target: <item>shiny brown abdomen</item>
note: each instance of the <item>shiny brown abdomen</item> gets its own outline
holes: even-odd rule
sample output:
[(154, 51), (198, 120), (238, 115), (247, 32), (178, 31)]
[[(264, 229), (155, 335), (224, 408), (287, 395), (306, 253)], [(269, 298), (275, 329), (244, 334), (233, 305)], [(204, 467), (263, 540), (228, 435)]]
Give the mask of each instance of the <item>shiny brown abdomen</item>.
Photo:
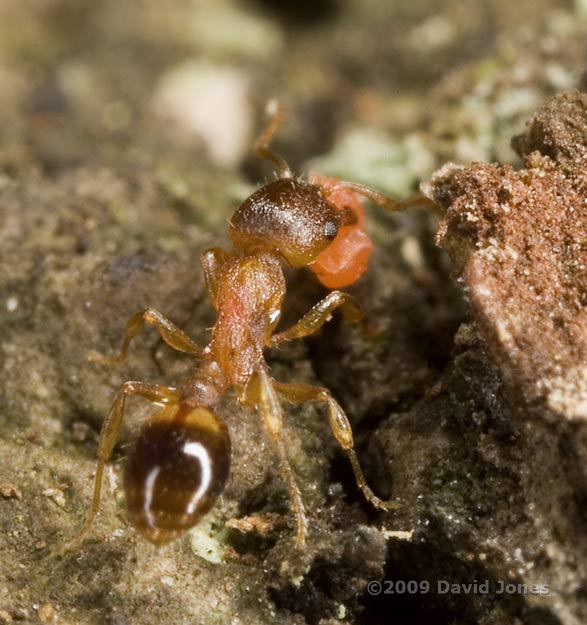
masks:
[(128, 514), (131, 522), (144, 537), (156, 544), (165, 544), (180, 536), (192, 527), (209, 511), (224, 488), (229, 476), (230, 460), (230, 438), (226, 427), (211, 410), (203, 407), (192, 409), (183, 406), (165, 407), (151, 420), (142, 427), (126, 462), (124, 477)]

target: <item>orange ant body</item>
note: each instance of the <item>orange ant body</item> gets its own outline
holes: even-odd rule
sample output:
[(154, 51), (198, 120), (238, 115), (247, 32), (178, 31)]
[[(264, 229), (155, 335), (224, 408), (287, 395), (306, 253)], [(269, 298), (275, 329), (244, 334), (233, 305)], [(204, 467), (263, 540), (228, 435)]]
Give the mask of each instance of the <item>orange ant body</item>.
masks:
[(255, 154), (276, 164), (280, 178), (259, 188), (240, 205), (229, 223), (234, 252), (212, 247), (200, 257), (208, 291), (217, 313), (209, 344), (201, 350), (185, 333), (156, 310), (148, 308), (132, 316), (126, 323), (121, 351), (114, 358), (93, 354), (91, 359), (108, 365), (124, 361), (129, 345), (147, 323), (155, 327), (168, 346), (194, 356), (199, 362), (178, 388), (126, 381), (114, 400), (101, 428), (92, 507), (84, 527), (69, 547), (79, 545), (89, 531), (98, 511), (103, 471), (119, 436), (127, 397), (137, 394), (162, 407), (143, 425), (125, 464), (124, 482), (129, 520), (144, 537), (156, 544), (166, 544), (190, 530), (210, 509), (228, 481), (230, 458), (230, 438), (225, 424), (213, 410), (221, 397), (232, 387), (241, 405), (259, 410), (279, 457), (297, 521), (296, 546), (304, 546), (307, 526), (303, 501), (287, 457), (282, 428), (283, 414), (279, 399), (295, 403), (318, 400), (326, 405), (332, 432), (350, 460), (358, 486), (373, 506), (389, 510), (397, 504), (380, 500), (367, 485), (354, 448), (351, 427), (342, 408), (324, 387), (277, 382), (270, 375), (263, 354), (265, 348), (313, 334), (330, 318), (334, 309), (340, 306), (347, 322), (362, 322), (363, 316), (358, 305), (348, 294), (334, 289), (297, 323), (287, 330), (275, 334), (286, 291), (282, 261), (295, 268), (309, 267), (329, 289), (353, 283), (364, 272), (372, 245), (363, 229), (362, 207), (358, 196), (365, 197), (394, 211), (402, 206), (381, 193), (358, 184), (313, 176), (308, 183), (295, 178), (285, 160), (270, 148), (271, 139), (287, 117), (285, 110), (277, 106), (255, 144)]

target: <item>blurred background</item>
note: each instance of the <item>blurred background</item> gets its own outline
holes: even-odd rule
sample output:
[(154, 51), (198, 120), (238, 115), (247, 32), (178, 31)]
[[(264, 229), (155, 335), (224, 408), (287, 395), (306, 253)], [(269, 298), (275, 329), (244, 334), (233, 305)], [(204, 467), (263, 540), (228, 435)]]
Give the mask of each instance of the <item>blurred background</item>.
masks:
[[(252, 159), (249, 150), (267, 99), (278, 96), (296, 113), (278, 140), (296, 169), (307, 162), (326, 173), (351, 177), (403, 195), (444, 160), (513, 160), (508, 139), (546, 94), (580, 86), (584, 68), (587, 6), (584, 0), (496, 0), (485, 2), (450, 0), (301, 0), (142, 0), (135, 2), (75, 0), (5, 0), (0, 5), (0, 170), (36, 167), (51, 175), (80, 164), (151, 165), (189, 172), (199, 163), (226, 170), (239, 169), (247, 181), (258, 182), (263, 167)], [(198, 173), (192, 171), (191, 181), (198, 185)]]

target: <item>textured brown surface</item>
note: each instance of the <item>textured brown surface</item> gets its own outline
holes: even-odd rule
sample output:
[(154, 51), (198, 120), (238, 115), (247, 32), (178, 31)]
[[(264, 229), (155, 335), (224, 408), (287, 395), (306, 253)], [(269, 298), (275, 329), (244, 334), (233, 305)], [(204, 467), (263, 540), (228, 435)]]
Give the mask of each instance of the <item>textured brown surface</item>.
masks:
[(537, 151), (555, 161), (565, 174), (579, 182), (584, 181), (587, 176), (585, 165), (587, 158), (587, 97), (584, 93), (576, 92), (570, 92), (557, 95), (546, 102), (527, 124), (527, 128), (525, 132), (513, 138), (512, 144), (518, 154), (522, 157), (530, 155), (533, 151)]
[(437, 240), (450, 254), (455, 272), (479, 322), (479, 326), (493, 353), (530, 401), (545, 400), (552, 411), (569, 418), (587, 416), (587, 193), (583, 183), (587, 169), (587, 94), (572, 93), (559, 96), (548, 102), (530, 123), (527, 132), (516, 140), (519, 151), (525, 156), (525, 168), (517, 171), (510, 166), (475, 164), (468, 168), (448, 168), (435, 175), (432, 196), (448, 210), (438, 232)]

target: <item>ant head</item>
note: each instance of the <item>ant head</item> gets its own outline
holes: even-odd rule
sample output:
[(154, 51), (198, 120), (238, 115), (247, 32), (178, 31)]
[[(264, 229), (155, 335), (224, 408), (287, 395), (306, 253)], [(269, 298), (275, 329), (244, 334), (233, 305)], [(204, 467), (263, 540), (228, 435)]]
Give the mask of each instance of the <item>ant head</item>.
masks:
[(339, 210), (326, 196), (321, 185), (307, 184), (293, 178), (281, 178), (260, 188), (245, 200), (232, 217), (230, 227), (230, 234), (236, 248), (248, 254), (262, 252), (279, 253), (292, 267), (299, 268), (313, 263), (318, 257), (336, 238), (342, 226), (350, 222), (356, 222), (357, 218), (352, 212)]
[(367, 198), (393, 212), (401, 206), (388, 196), (361, 184), (313, 175), (309, 184), (294, 179), (287, 162), (270, 147), (272, 139), (287, 117), (287, 110), (274, 100), (268, 104), (269, 122), (255, 143), (255, 155), (274, 163), (280, 176), (278, 180), (262, 187), (246, 199), (231, 219), (230, 233), (234, 246), (248, 254), (261, 252), (280, 253), (292, 267), (309, 266), (323, 285), (329, 288), (339, 288), (352, 284), (364, 273), (372, 251), (372, 243), (364, 230), (362, 199)]

